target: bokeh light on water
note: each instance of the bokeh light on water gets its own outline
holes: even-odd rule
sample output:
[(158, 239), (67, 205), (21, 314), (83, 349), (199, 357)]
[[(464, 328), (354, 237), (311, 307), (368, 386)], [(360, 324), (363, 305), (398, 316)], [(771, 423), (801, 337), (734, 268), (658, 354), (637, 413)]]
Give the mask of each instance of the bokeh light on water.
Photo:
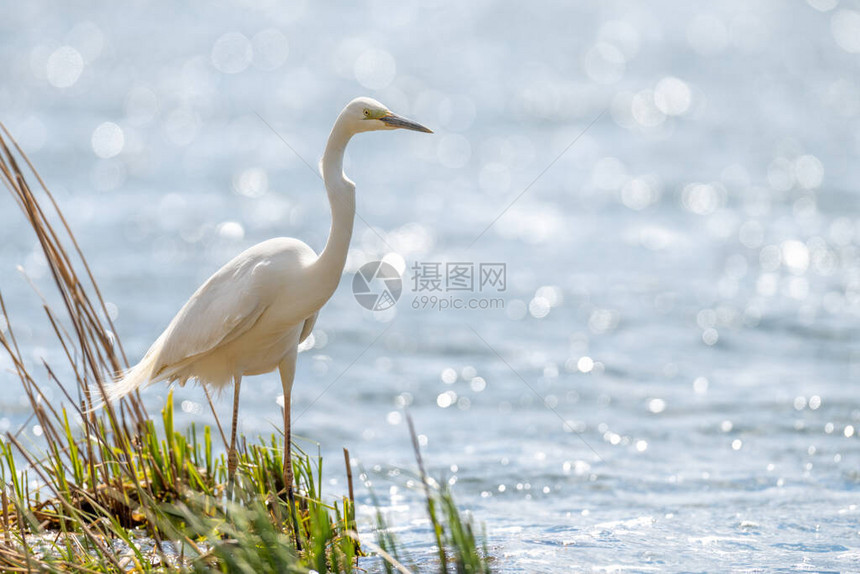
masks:
[[(345, 168), (357, 184), (359, 214), (346, 272), (381, 258), (406, 271), (402, 300), (376, 316), (354, 303), (348, 275), (302, 349), (295, 394), (296, 430), (338, 461), (344, 444), (361, 460), (397, 524), (407, 524), (422, 512), (399, 468), (412, 465), (403, 408), (414, 415), (433, 475), (455, 482), (458, 499), (486, 522), (497, 566), (504, 571), (557, 571), (597, 569), (714, 570), (769, 568), (851, 570), (858, 558), (857, 508), (860, 351), (860, 205), (857, 194), (860, 117), (860, 4), (843, 0), (813, 0), (793, 4), (732, 2), (710, 6), (628, 2), (539, 4), (375, 1), (364, 7), (250, 0), (209, 6), (148, 3), (86, 9), (35, 2), (0, 7), (0, 60), (8, 80), (0, 85), (0, 118), (18, 139), (59, 199), (95, 271), (130, 357), (138, 358), (200, 281), (244, 247), (278, 234), (297, 236), (321, 250), (330, 224), (326, 199), (315, 171), (332, 119), (349, 98), (364, 93), (433, 128), (436, 135), (377, 134), (355, 138)], [(0, 279), (22, 343), (34, 361), (61, 353), (16, 266), (49, 291), (45, 262), (14, 208), (0, 209)], [(508, 274), (503, 309), (438, 312), (412, 309), (409, 272), (414, 262), (505, 262)], [(274, 375), (247, 383), (241, 425), (248, 434), (270, 432), (280, 385)], [(204, 419), (207, 411), (199, 389), (177, 390), (183, 421)], [(25, 401), (10, 392), (2, 401), (1, 431), (26, 421)], [(421, 560), (433, 559), (420, 523), (401, 535)], [(156, 413), (165, 391), (157, 386), (144, 394)], [(12, 389), (9, 361), (0, 355), (0, 382)], [(330, 393), (317, 394), (345, 371)], [(334, 486), (344, 481), (330, 466)]]

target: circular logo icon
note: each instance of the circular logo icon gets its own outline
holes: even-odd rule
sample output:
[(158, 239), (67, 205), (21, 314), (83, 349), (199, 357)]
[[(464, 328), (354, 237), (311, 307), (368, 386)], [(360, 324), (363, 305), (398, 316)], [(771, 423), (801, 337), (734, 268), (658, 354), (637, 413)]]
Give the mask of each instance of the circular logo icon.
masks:
[(400, 275), (393, 266), (383, 261), (373, 261), (365, 264), (355, 273), (352, 287), (355, 298), (360, 305), (372, 311), (383, 311), (389, 309), (395, 305), (402, 292), (402, 280)]

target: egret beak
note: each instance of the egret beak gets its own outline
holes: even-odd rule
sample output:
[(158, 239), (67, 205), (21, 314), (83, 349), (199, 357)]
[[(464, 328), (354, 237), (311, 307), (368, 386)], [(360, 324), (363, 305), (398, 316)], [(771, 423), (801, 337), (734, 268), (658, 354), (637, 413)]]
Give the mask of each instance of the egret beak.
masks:
[(399, 128), (422, 132), (425, 133), (433, 133), (431, 130), (411, 120), (402, 117), (390, 112), (379, 118), (379, 120), (394, 128)]

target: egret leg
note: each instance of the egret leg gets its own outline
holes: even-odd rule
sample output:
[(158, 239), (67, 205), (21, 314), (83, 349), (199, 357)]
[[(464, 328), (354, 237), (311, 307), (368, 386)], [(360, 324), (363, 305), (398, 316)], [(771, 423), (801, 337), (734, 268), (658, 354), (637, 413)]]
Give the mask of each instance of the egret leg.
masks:
[(297, 350), (292, 352), (278, 365), (283, 389), (284, 401), (284, 460), (283, 477), (294, 528), (295, 539), (297, 550), (301, 551), (301, 546), (293, 487), (294, 478), (291, 459), (291, 393), (295, 372)]
[(236, 449), (237, 429), (238, 411), (241, 381), (241, 377), (234, 377), (234, 392), (230, 447), (228, 451), (228, 490), (227, 494), (228, 500), (232, 499), (235, 473), (238, 463), (238, 454)]
[(284, 394), (284, 462), (283, 475), (285, 487), (291, 492), (293, 487), (294, 479), (291, 458), (291, 395), (290, 390), (285, 389)]

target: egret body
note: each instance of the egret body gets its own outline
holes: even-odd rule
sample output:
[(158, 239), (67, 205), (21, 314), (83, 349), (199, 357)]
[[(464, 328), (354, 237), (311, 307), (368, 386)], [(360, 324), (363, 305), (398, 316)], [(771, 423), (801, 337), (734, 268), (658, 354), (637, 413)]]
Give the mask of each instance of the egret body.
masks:
[(220, 390), (232, 382), (234, 386), (233, 412), (227, 471), (232, 479), (238, 460), (236, 449), (236, 429), (240, 387), (243, 376), (263, 374), (278, 369), (284, 393), (284, 482), (291, 499), (293, 478), (290, 451), (290, 401), (299, 344), (311, 333), (319, 311), (335, 291), (342, 274), (353, 229), (355, 210), (355, 185), (343, 173), (343, 159), (346, 146), (353, 135), (363, 132), (401, 128), (430, 133), (429, 129), (392, 113), (384, 105), (370, 98), (357, 98), (348, 104), (336, 119), (320, 165), (332, 212), (331, 230), (323, 251), (318, 255), (306, 244), (298, 239), (282, 237), (268, 240), (251, 247), (237, 256), (212, 275), (188, 300), (138, 364), (127, 371), (108, 391), (108, 400), (115, 400), (139, 388), (159, 381), (184, 383), (191, 379)]

